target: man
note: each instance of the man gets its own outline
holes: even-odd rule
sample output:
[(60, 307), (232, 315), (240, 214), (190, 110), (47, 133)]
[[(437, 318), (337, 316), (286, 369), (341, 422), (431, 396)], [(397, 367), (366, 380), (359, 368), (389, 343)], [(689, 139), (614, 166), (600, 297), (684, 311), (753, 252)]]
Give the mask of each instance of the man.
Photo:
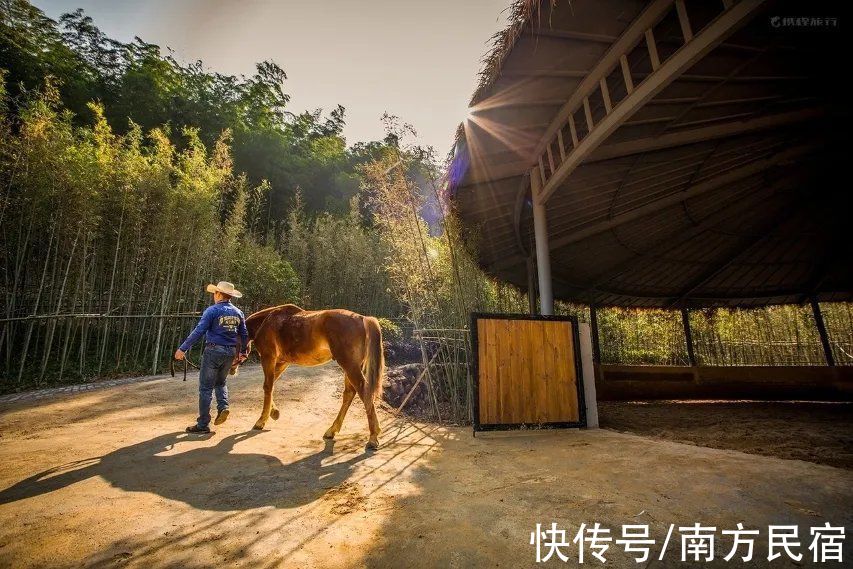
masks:
[(229, 413), (226, 379), (237, 350), (238, 336), (240, 341), (240, 357), (245, 359), (248, 352), (248, 335), (243, 312), (231, 303), (231, 298), (241, 298), (242, 294), (229, 282), (221, 281), (216, 285), (208, 284), (206, 290), (213, 294), (214, 304), (205, 310), (197, 326), (176, 351), (174, 355), (176, 360), (184, 360), (185, 354), (202, 335), (206, 334), (205, 347), (199, 372), (199, 416), (195, 425), (185, 428), (188, 433), (210, 433), (210, 408), (213, 390), (215, 392), (218, 412), (214, 424), (219, 425), (225, 422)]

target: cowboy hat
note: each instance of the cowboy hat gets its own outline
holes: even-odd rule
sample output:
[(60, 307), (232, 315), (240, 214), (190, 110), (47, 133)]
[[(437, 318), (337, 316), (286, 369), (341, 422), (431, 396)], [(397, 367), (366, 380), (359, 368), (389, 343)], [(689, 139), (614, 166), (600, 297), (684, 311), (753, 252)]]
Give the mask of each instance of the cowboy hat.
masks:
[(235, 298), (242, 298), (242, 293), (236, 289), (232, 283), (225, 281), (221, 281), (216, 284), (207, 284), (206, 291), (210, 293), (216, 292), (220, 292)]

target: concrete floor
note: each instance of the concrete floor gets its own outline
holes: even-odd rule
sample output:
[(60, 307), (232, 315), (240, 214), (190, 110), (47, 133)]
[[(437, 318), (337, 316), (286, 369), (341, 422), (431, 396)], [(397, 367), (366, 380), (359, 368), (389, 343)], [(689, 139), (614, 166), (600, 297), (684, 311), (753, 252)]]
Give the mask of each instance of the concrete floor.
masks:
[[(0, 567), (224, 566), (287, 567), (536, 567), (530, 533), (537, 523), (555, 523), (573, 535), (580, 523), (599, 523), (617, 533), (622, 524), (649, 524), (654, 540), (652, 567), (682, 566), (676, 533), (662, 561), (656, 560), (669, 525), (703, 524), (731, 530), (739, 522), (762, 531), (755, 545), (756, 566), (794, 567), (782, 558), (767, 564), (766, 532), (769, 524), (799, 524), (805, 565), (809, 565), (808, 528), (814, 525), (853, 525), (853, 471), (829, 466), (694, 446), (606, 430), (494, 433), (473, 438), (468, 428), (443, 428), (382, 415), (384, 431), (378, 453), (363, 452), (368, 430), (362, 405), (356, 400), (335, 444), (320, 439), (337, 411), (343, 378), (334, 364), (316, 368), (290, 368), (279, 382), (276, 399), (283, 415), (261, 432), (250, 430), (260, 411), (260, 369), (247, 369), (231, 380), (232, 417), (210, 437), (187, 436), (181, 432), (194, 418), (196, 382), (164, 379), (45, 399), (0, 404)], [(611, 567), (640, 567), (614, 542), (605, 554)], [(718, 532), (715, 561), (703, 566), (719, 566), (731, 543)], [(573, 566), (578, 556), (574, 547), (566, 551)], [(845, 562), (849, 563), (852, 548), (846, 543)]]

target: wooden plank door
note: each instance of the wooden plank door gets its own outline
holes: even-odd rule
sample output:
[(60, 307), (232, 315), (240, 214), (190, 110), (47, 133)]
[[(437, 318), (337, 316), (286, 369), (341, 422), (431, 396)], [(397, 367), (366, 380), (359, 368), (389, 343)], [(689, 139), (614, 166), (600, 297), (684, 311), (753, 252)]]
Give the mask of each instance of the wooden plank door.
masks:
[(557, 427), (582, 426), (584, 422), (577, 341), (577, 323), (572, 317), (535, 317), (516, 315), (474, 314), (471, 321), (472, 343), (474, 349), (475, 417), (475, 430), (506, 429), (529, 427)]

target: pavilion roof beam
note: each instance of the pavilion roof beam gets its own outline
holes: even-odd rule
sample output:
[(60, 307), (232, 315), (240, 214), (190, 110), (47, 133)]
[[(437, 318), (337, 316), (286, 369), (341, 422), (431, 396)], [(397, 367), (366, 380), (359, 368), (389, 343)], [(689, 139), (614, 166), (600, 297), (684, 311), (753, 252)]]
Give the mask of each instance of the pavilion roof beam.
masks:
[[(659, 258), (682, 246), (684, 242), (693, 239), (715, 227), (723, 220), (728, 220), (737, 215), (741, 215), (737, 201), (733, 199), (721, 208), (679, 234), (681, 240), (673, 240), (671, 234), (665, 234), (656, 238), (641, 252), (636, 252), (634, 256), (610, 268), (597, 276), (583, 293), (588, 294), (596, 291), (603, 285), (636, 268), (650, 259)], [(775, 191), (772, 187), (760, 190), (762, 183), (756, 183), (745, 186), (738, 191), (739, 197), (758, 188), (762, 198), (770, 195)]]
[(681, 131), (660, 135), (654, 138), (646, 138), (603, 146), (590, 154), (586, 162), (592, 162), (605, 160), (679, 146), (703, 142), (726, 137), (735, 136), (792, 124), (806, 122), (820, 117), (823, 113), (816, 109), (805, 110), (768, 116), (745, 121), (741, 121)]
[(764, 159), (759, 160), (697, 184), (632, 210), (600, 222), (588, 227), (551, 240), (550, 244), (552, 250), (571, 244), (626, 223), (646, 216), (718, 188), (750, 177), (761, 173), (768, 168), (777, 164), (803, 156), (815, 148), (812, 144), (793, 148)]
[[(757, 173), (763, 168), (765, 164), (774, 163), (781, 158), (773, 156), (768, 159), (763, 159), (761, 167), (754, 164), (748, 164), (743, 168), (748, 168), (747, 170), (739, 169), (731, 171), (724, 179), (719, 181), (713, 187), (710, 183), (716, 180), (707, 181), (700, 184), (701, 188), (692, 188), (698, 193), (692, 193), (687, 195), (683, 195), (683, 191), (690, 191), (691, 188), (680, 191), (674, 195), (684, 201), (690, 198), (715, 189), (719, 186), (739, 181)], [(489, 268), (493, 270), (502, 270), (519, 264), (525, 261), (525, 257), (517, 255), (508, 255), (489, 264)], [(524, 196), (523, 192), (519, 190), (515, 211), (515, 226), (521, 243), (520, 230), (520, 224), (521, 208), (523, 204)], [(602, 227), (598, 224), (584, 230), (585, 234), (577, 236), (577, 239), (573, 239), (572, 242), (591, 236), (586, 234), (587, 231), (596, 234), (616, 227)], [(617, 220), (619, 224), (632, 220), (630, 215), (638, 210), (633, 210), (622, 215), (626, 218), (620, 217)], [(526, 177), (519, 177), (520, 183), (520, 188), (526, 188), (528, 184)], [(751, 184), (746, 189), (754, 189), (761, 186), (761, 184)], [(561, 209), (558, 205), (552, 212), (558, 214)], [(649, 214), (655, 213), (658, 208), (650, 208)], [(800, 151), (795, 154), (789, 154), (785, 156), (792, 156), (799, 155)], [(672, 204), (668, 202), (661, 207), (667, 207)], [(561, 241), (566, 238), (568, 237), (558, 237)], [(655, 205), (656, 201), (649, 205)], [(526, 249), (520, 245), (522, 250)], [(693, 164), (689, 167), (695, 167)], [(638, 212), (644, 215), (644, 212)], [(707, 153), (707, 150), (702, 152)]]
[[(576, 147), (567, 153), (567, 157), (544, 182), (540, 198), (543, 203), (547, 201), (567, 177), (613, 132), (624, 123), (647, 102), (750, 19), (764, 4), (763, 0), (743, 0), (725, 10), (715, 19), (660, 65), (641, 83), (595, 125), (589, 125), (589, 131)], [(599, 80), (610, 73), (624, 54), (630, 51), (642, 36), (646, 37), (650, 54), (654, 56), (654, 42), (650, 40), (652, 27), (667, 14), (673, 2), (654, 2), (629, 28), (582, 83), (547, 131), (536, 153), (541, 154), (551, 143), (557, 130), (562, 127), (567, 116), (574, 113), (583, 103), (586, 111), (589, 97), (598, 86)]]
[[(668, 236), (659, 242), (655, 242), (651, 245), (649, 250), (629, 260), (630, 264), (626, 263), (624, 267), (621, 265), (618, 267), (610, 270), (604, 275), (600, 276), (598, 281), (591, 286), (590, 289), (597, 289), (598, 285), (602, 284), (620, 275), (624, 268), (628, 268), (638, 261), (652, 254), (663, 254), (657, 252), (657, 248), (665, 244), (670, 244), (670, 248), (674, 248), (680, 245), (680, 243), (671, 244), (671, 238)], [(508, 255), (488, 265), (489, 269), (494, 270), (503, 270), (520, 264), (526, 260), (524, 256), (514, 255)], [(695, 235), (695, 232), (701, 232), (706, 230), (713, 224), (708, 221), (718, 221), (707, 219), (692, 228), (685, 234), (688, 239)], [(761, 183), (755, 183), (747, 186), (740, 190), (739, 194), (761, 187)], [(733, 202), (728, 205), (732, 207), (737, 204)], [(711, 214), (709, 218), (716, 217), (716, 214)]]
[(534, 36), (545, 37), (559, 39), (597, 43), (611, 44), (619, 38), (615, 36), (604, 34), (598, 34), (556, 29), (551, 28), (535, 27), (531, 31)]
[[(773, 82), (796, 81), (805, 81), (811, 79), (807, 76), (782, 76), (741, 76), (733, 77), (730, 81), (734, 83)], [(711, 82), (715, 83), (724, 80), (726, 77), (715, 75), (707, 75), (685, 74), (676, 78), (680, 81), (693, 82)], [(633, 76), (644, 80), (650, 77), (655, 73), (639, 73)]]
[(748, 236), (737, 241), (722, 254), (717, 256), (719, 260), (713, 264), (700, 275), (689, 283), (678, 295), (669, 302), (668, 307), (672, 308), (680, 305), (691, 295), (718, 276), (741, 258), (749, 251), (769, 237), (771, 230), (789, 219), (799, 212), (795, 209), (790, 209), (781, 217), (775, 215), (763, 223), (759, 230), (752, 232)]
[(581, 82), (551, 123), (544, 135), (537, 148), (536, 154), (543, 152), (546, 146), (580, 105), (585, 97), (596, 88), (601, 77), (605, 77), (616, 65), (621, 63), (620, 58), (629, 52), (640, 40), (646, 31), (659, 21), (671, 8), (674, 0), (654, 0), (640, 15), (618, 39), (613, 43), (604, 56), (594, 68), (586, 74)]
[[(653, 189), (655, 195), (667, 195), (715, 177), (734, 168), (751, 164), (757, 160), (763, 160), (780, 151), (780, 147), (786, 144), (784, 140), (777, 140), (769, 145), (764, 141), (743, 145), (740, 149), (721, 151), (717, 148), (704, 147), (701, 151), (664, 163), (631, 167), (631, 180), (624, 184), (621, 180), (611, 180), (583, 186), (572, 187), (587, 196), (597, 189), (605, 188), (619, 182), (623, 189), (633, 189), (641, 185), (646, 192)], [(589, 197), (569, 202), (565, 200), (552, 202), (549, 211), (559, 216), (566, 208), (571, 208), (589, 199), (595, 199), (594, 194)], [(703, 170), (703, 166), (708, 164), (709, 158), (714, 160), (707, 170)], [(626, 207), (630, 202), (621, 202), (621, 207)], [(636, 197), (631, 200), (636, 201), (643, 197)], [(695, 178), (701, 174), (701, 179)]]
[[(766, 293), (758, 292), (751, 292), (745, 297), (743, 293), (729, 291), (724, 293), (714, 294), (705, 293), (691, 296), (688, 300), (701, 302), (728, 301), (739, 301), (745, 298), (753, 300), (781, 298), (798, 299), (802, 294), (802, 289), (786, 289)], [(597, 297), (608, 296), (614, 296), (629, 297), (635, 299), (653, 301), (655, 306), (665, 306), (661, 301), (671, 302), (673, 296), (664, 294), (642, 293), (614, 288), (609, 289), (597, 289), (591, 292)], [(571, 282), (561, 275), (555, 272), (552, 276), (554, 283), (584, 293), (588, 291), (588, 287)], [(826, 290), (820, 294), (844, 293), (849, 291), (837, 290)], [(786, 300), (782, 303), (791, 303), (795, 300)], [(608, 303), (596, 303), (605, 307)]]
[(549, 69), (517, 69), (513, 70), (505, 70), (501, 71), (501, 77), (531, 77), (572, 78), (584, 79), (589, 73), (589, 71), (579, 70)]
[[(691, 124), (701, 124), (701, 121), (697, 121), (679, 124), (681, 120), (688, 116), (693, 109), (699, 107), (702, 102), (708, 101), (709, 97), (720, 90), (734, 77), (767, 54), (767, 50), (762, 50), (754, 54), (732, 70), (723, 80), (708, 89), (699, 97), (697, 101), (687, 106), (665, 127), (660, 132), (665, 132), (675, 125), (684, 126)], [(683, 1), (679, 0), (678, 6), (680, 7), (679, 16), (681, 19), (684, 8)]]
[[(719, 294), (703, 294), (691, 296), (689, 300), (701, 303), (712, 303), (718, 301), (728, 301), (733, 302), (745, 299), (756, 301), (768, 299), (784, 298), (783, 304), (793, 303), (792, 299), (798, 298), (803, 292), (798, 289), (791, 289), (764, 293), (756, 291), (745, 294), (734, 292)], [(655, 306), (661, 306), (661, 301), (670, 301), (672, 297), (664, 294), (646, 294), (616, 289), (596, 290), (599, 296), (603, 295), (627, 297), (634, 299), (653, 301)], [(560, 284), (578, 290), (586, 290), (583, 286), (567, 283), (555, 275), (552, 279)], [(821, 294), (841, 293), (845, 294), (849, 291), (840, 291), (828, 290)], [(597, 303), (601, 306), (606, 306), (606, 303)], [(756, 306), (764, 303), (755, 302)], [(736, 304), (744, 304), (742, 301)]]

